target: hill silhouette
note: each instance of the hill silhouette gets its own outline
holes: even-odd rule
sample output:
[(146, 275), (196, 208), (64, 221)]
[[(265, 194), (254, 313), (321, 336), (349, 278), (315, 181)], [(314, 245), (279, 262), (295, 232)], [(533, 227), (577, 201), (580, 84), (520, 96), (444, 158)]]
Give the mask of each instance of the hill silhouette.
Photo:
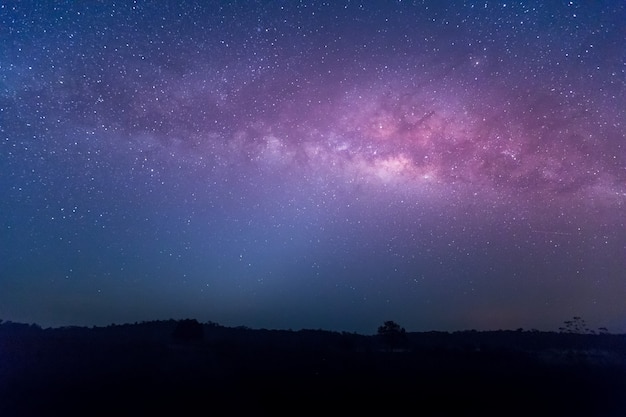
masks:
[(407, 333), (402, 348), (390, 350), (383, 337), (318, 330), (289, 331), (230, 327), (188, 319), (146, 322), (93, 328), (73, 327), (42, 329), (38, 326), (6, 322), (0, 323), (0, 416), (62, 415), (128, 415), (158, 413), (234, 414), (277, 415), (355, 414), (378, 409), (389, 415), (468, 415), (623, 416), (626, 406), (626, 335), (561, 333), (531, 331), (447, 332)]

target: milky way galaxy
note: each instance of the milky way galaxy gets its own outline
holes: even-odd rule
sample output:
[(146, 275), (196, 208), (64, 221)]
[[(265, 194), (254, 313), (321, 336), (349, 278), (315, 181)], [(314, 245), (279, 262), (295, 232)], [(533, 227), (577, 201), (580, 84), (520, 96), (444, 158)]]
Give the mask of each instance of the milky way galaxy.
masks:
[(190, 2), (4, 2), (0, 7), (0, 210), (0, 318), (48, 325), (91, 324), (189, 317), (232, 325), (274, 328), (312, 328), (372, 332), (383, 320), (394, 319), (410, 330), (529, 328), (553, 330), (573, 316), (582, 316), (591, 327), (626, 332), (626, 25), (626, 8), (620, 1), (408, 2)]

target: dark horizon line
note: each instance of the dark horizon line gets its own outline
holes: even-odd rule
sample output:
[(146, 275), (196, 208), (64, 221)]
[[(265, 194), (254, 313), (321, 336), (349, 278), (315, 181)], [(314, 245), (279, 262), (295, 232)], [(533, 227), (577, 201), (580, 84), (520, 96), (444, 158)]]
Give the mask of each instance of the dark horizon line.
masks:
[[(201, 321), (195, 318), (186, 317), (182, 318), (156, 319), (122, 323), (112, 323), (105, 325), (71, 325), (73, 324), (44, 327), (35, 322), (31, 323), (0, 319), (0, 326), (7, 324), (13, 324), (35, 328), (39, 330), (87, 329), (102, 329), (112, 327), (132, 326), (145, 324), (169, 322), (194, 321), (202, 325), (209, 325), (222, 328), (256, 331), (298, 332), (303, 331), (318, 331), (342, 334), (350, 334), (364, 336), (376, 336), (376, 331), (370, 334), (366, 334), (355, 331), (333, 330), (322, 328), (304, 328), (294, 329), (290, 328), (286, 329), (261, 327), (259, 328), (242, 325), (228, 326), (210, 320), (206, 321)], [(626, 336), (626, 333), (612, 333), (607, 328), (601, 327), (597, 329), (582, 329), (579, 331), (562, 329), (552, 330), (541, 330), (533, 328), (529, 329), (520, 327), (515, 329), (499, 329), (479, 330), (475, 329), (453, 330), (438, 330), (406, 331), (407, 334), (443, 333), (448, 334), (473, 332), (478, 333), (512, 332), (523, 333), (544, 333), (565, 334), (595, 336), (607, 335)]]

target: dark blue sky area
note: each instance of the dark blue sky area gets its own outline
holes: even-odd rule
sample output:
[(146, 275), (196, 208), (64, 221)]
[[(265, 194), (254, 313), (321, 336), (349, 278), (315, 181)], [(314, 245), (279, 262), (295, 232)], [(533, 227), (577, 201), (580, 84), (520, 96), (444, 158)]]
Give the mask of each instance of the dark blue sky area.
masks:
[(296, 2), (22, 2), (0, 4), (0, 294), (0, 319), (52, 325), (89, 325), (189, 317), (232, 325), (273, 328), (321, 328), (372, 333), (383, 320), (393, 319), (409, 330), (507, 329), (520, 327), (555, 330), (573, 316), (582, 316), (591, 327), (626, 332), (626, 52), (626, 5), (615, 1), (508, 2), (482, 1)]

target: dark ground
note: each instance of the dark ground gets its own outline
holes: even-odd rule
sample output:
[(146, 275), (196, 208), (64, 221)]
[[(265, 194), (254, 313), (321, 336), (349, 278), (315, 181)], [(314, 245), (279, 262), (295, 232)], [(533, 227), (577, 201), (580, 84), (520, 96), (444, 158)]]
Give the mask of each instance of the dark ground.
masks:
[(387, 415), (446, 416), (591, 416), (622, 417), (626, 415), (626, 335), (589, 335), (518, 331), (438, 333), (411, 333), (393, 349), (379, 337), (311, 330), (294, 332), (227, 328), (211, 323), (201, 325), (192, 320), (183, 322), (165, 321), (99, 328), (68, 328), (43, 330), (35, 326), (0, 323), (0, 416), (185, 415), (334, 415), (378, 412)]

